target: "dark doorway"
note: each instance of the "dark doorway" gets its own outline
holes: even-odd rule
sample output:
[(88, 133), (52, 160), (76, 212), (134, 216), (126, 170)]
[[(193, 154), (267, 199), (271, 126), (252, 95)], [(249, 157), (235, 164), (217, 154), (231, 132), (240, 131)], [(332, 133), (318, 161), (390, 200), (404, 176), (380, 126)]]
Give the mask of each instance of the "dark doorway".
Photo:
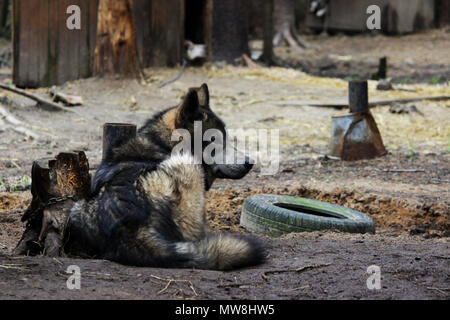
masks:
[(207, 4), (208, 0), (197, 0), (195, 1), (186, 1), (185, 6), (185, 39), (190, 41), (196, 44), (206, 44), (206, 24), (207, 8)]

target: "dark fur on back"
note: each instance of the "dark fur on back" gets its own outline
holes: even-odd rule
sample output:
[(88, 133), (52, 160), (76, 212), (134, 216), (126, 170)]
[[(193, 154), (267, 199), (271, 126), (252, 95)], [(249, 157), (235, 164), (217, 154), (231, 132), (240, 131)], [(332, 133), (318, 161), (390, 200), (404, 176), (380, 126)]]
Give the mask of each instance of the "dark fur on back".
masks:
[[(206, 117), (200, 114), (200, 118), (204, 119), (206, 127), (219, 126), (224, 123), (209, 109), (209, 94), (205, 84), (200, 88), (190, 90), (184, 101), (180, 106), (167, 109), (155, 115), (144, 124), (136, 137), (115, 150), (112, 158), (101, 163), (94, 177), (90, 197), (76, 203), (71, 210), (66, 235), (66, 252), (79, 255), (86, 255), (138, 266), (173, 267), (192, 267), (197, 268), (227, 270), (261, 263), (265, 256), (263, 247), (257, 239), (246, 237), (221, 234), (207, 234), (204, 207), (204, 193), (214, 179), (212, 166), (193, 164), (191, 155), (179, 156), (170, 155), (174, 144), (169, 140), (173, 129), (181, 126), (188, 129), (192, 128), (190, 120), (199, 118), (199, 113), (207, 113)], [(249, 166), (245, 165), (240, 170), (249, 170)], [(236, 167), (229, 173), (232, 179)]]

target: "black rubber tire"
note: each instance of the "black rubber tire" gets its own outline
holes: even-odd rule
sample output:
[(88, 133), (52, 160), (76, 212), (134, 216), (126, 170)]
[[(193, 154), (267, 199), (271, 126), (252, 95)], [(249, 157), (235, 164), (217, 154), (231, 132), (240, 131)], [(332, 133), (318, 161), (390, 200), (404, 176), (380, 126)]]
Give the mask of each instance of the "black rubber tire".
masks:
[[(287, 233), (324, 230), (328, 230), (332, 229), (350, 233), (375, 233), (375, 225), (372, 219), (363, 213), (340, 206), (328, 203), (310, 199), (280, 195), (266, 195), (265, 194), (252, 196), (246, 199), (242, 209), (240, 224), (249, 231), (274, 237), (277, 237)], [(309, 214), (308, 211), (313, 211), (317, 214)], [(296, 210), (287, 209), (294, 206)]]

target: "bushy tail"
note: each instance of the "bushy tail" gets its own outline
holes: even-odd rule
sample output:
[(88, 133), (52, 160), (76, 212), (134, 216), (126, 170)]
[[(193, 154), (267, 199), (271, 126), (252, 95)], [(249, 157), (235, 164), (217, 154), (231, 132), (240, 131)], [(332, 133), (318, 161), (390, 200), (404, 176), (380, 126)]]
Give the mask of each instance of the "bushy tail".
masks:
[(265, 250), (261, 242), (257, 239), (240, 235), (220, 234), (212, 234), (201, 240), (194, 242), (181, 242), (176, 244), (176, 250), (178, 254), (186, 255), (190, 257), (186, 267), (193, 267), (201, 269), (226, 270), (230, 270), (260, 264), (264, 262), (266, 255)]

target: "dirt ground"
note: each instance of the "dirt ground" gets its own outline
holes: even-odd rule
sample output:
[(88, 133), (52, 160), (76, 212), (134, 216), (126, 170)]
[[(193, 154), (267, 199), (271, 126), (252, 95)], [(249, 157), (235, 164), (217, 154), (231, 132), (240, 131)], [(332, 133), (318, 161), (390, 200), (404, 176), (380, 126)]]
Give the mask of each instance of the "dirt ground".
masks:
[[(424, 33), (408, 35), (400, 37), (388, 36), (380, 34), (369, 34), (365, 36), (352, 36), (341, 34), (330, 37), (304, 36), (305, 40), (311, 47), (302, 54), (300, 60), (296, 52), (287, 47), (276, 48), (276, 53), (282, 66), (299, 68), (303, 71), (319, 76), (334, 77), (350, 79), (355, 78), (370, 78), (377, 71), (380, 58), (384, 56), (388, 57), (388, 75), (394, 83), (444, 83), (450, 79), (450, 59), (447, 53), (450, 42), (450, 28), (438, 30), (432, 30)], [(257, 41), (254, 46), (261, 47)]]
[[(36, 106), (32, 101), (7, 92), (0, 92), (0, 105), (40, 137), (32, 139), (0, 125), (0, 299), (302, 299), (448, 299), (450, 287), (449, 271), (450, 203), (450, 101), (413, 103), (419, 112), (392, 114), (387, 105), (371, 109), (389, 154), (372, 160), (344, 162), (327, 157), (332, 116), (342, 112), (334, 109), (303, 106), (278, 106), (276, 102), (296, 100), (319, 101), (345, 101), (347, 94), (346, 78), (376, 72), (378, 57), (387, 55), (392, 66), (390, 76), (396, 79), (395, 88), (404, 90), (376, 91), (376, 82), (369, 81), (369, 97), (378, 99), (449, 95), (449, 59), (450, 35), (441, 29), (427, 33), (401, 37), (367, 36), (307, 37), (313, 47), (299, 55), (281, 47), (276, 53), (286, 64), (297, 66), (299, 70), (280, 68), (262, 68), (252, 69), (213, 64), (198, 68), (188, 67), (179, 81), (160, 89), (155, 86), (178, 73), (177, 69), (147, 69), (148, 81), (111, 77), (86, 79), (67, 83), (56, 90), (84, 97), (84, 106), (73, 108), (78, 114), (50, 111)], [(59, 152), (70, 150), (85, 150), (94, 173), (101, 157), (101, 125), (106, 122), (128, 122), (140, 125), (154, 112), (177, 103), (188, 87), (207, 82), (211, 91), (212, 107), (231, 128), (280, 129), (280, 167), (277, 174), (265, 177), (258, 166), (244, 179), (237, 181), (218, 180), (208, 195), (207, 212), (211, 229), (229, 232), (248, 232), (239, 225), (240, 211), (245, 198), (256, 193), (288, 194), (337, 203), (368, 214), (376, 222), (376, 235), (353, 235), (331, 232), (319, 232), (287, 235), (277, 239), (263, 238), (269, 250), (269, 262), (256, 268), (227, 272), (127, 267), (107, 261), (36, 257), (15, 257), (9, 256), (24, 229), (20, 219), (31, 198), (29, 189), (31, 164), (35, 159), (54, 156)], [(79, 265), (82, 273), (82, 290), (70, 291), (66, 286), (68, 265)], [(382, 290), (367, 290), (367, 269), (371, 265), (381, 266)], [(47, 88), (32, 91), (45, 97)], [(334, 65), (318, 72), (332, 58)], [(7, 71), (2, 70), (1, 75), (7, 81)], [(342, 79), (314, 76), (336, 76)]]
[[(266, 239), (271, 253), (266, 264), (254, 268), (230, 272), (196, 270), (139, 268), (124, 266), (107, 261), (95, 260), (36, 258), (26, 257), (14, 258), (0, 255), (0, 290), (2, 299), (245, 299), (430, 299), (448, 299), (449, 269), (448, 252), (449, 248), (446, 239), (432, 240), (415, 237), (394, 236), (381, 233), (373, 236), (314, 232), (306, 234), (291, 234), (278, 239)], [(67, 290), (66, 283), (69, 276), (66, 272), (69, 265), (78, 265), (81, 270), (81, 290)], [(369, 277), (366, 269), (371, 265), (379, 265), (381, 272), (381, 289), (372, 291), (367, 288), (366, 282)]]

